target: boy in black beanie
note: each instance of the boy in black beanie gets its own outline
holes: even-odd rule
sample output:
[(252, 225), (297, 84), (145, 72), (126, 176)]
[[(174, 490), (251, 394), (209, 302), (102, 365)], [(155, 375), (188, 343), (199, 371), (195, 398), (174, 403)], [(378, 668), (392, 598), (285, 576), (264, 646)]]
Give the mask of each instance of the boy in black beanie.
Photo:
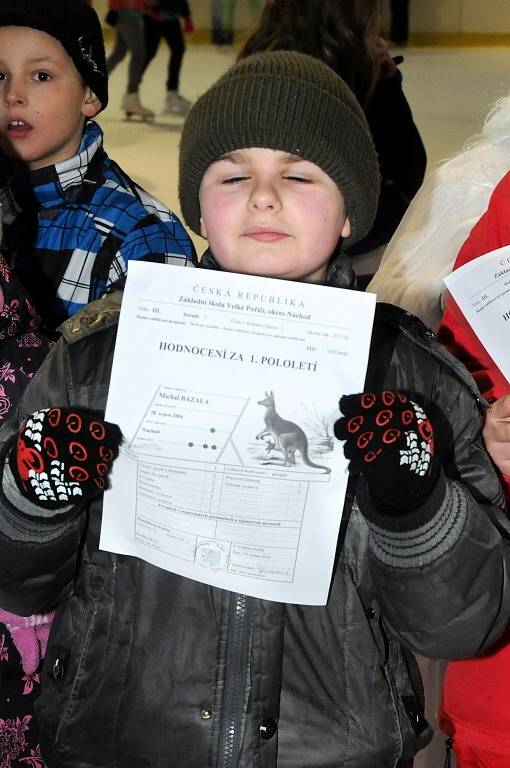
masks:
[[(63, 335), (23, 398), (21, 424), (10, 424), (0, 434), (0, 601), (23, 612), (58, 605), (48, 649), (38, 711), (43, 730), (42, 751), (49, 768), (131, 768), (137, 766), (199, 768), (404, 768), (433, 735), (423, 713), (418, 671), (411, 650), (431, 657), (460, 658), (484, 651), (504, 630), (510, 607), (508, 531), (499, 484), (480, 440), (481, 403), (471, 379), (416, 319), (392, 307), (377, 309), (365, 393), (345, 397), (336, 431), (352, 464), (327, 606), (286, 605), (236, 594), (167, 572), (140, 560), (98, 550), (102, 510), (101, 488), (118, 449), (119, 434), (86, 406), (104, 410), (121, 297), (112, 293), (64, 324)], [(183, 128), (180, 163), (180, 199), (187, 222), (210, 240), (202, 267), (347, 286), (341, 250), (369, 230), (377, 205), (377, 162), (364, 117), (348, 87), (325, 64), (298, 53), (278, 52), (251, 57), (235, 65), (194, 105)], [(73, 426), (79, 421), (81, 434), (97, 435), (97, 450), (82, 462), (88, 479), (72, 474)], [(58, 455), (60, 476), (43, 481), (39, 469)], [(106, 457), (99, 473), (96, 452)]]
[(107, 156), (102, 147), (102, 132), (92, 118), (108, 104), (108, 85), (103, 38), (97, 14), (85, 0), (0, 0), (0, 135), (18, 169), (0, 193), (5, 229), (2, 251), (34, 299), (46, 330), (53, 334), (58, 324), (105, 291), (107, 286), (126, 273), (128, 260), (146, 258), (157, 261), (170, 259), (184, 263), (193, 253), (191, 242), (178, 219), (160, 203), (135, 185)]

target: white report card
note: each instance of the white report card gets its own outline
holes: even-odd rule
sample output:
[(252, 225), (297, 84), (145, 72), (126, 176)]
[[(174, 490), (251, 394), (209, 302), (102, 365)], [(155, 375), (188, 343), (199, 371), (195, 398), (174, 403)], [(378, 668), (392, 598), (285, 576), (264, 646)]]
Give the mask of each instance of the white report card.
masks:
[(211, 585), (265, 599), (319, 605), (326, 603), (347, 481), (347, 464), (340, 444), (332, 435), (341, 395), (363, 391), (375, 305), (374, 295), (334, 288), (207, 270), (131, 262), (122, 304), (109, 393), (106, 419), (119, 424), (126, 439), (112, 474), (112, 488), (105, 493), (100, 548), (138, 557), (156, 566)]

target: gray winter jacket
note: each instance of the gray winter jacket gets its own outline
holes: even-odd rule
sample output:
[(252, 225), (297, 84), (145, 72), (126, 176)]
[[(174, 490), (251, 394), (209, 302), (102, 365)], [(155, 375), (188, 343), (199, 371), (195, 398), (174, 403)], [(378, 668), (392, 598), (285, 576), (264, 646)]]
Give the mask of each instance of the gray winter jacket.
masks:
[[(481, 403), (471, 379), (413, 317), (378, 309), (373, 347), (380, 359), (384, 338), (392, 338), (388, 360), (382, 365), (371, 353), (370, 381), (413, 394), (435, 423), (437, 453), (443, 457), (444, 473), (428, 503), (434, 514), (415, 513), (407, 530), (368, 524), (355, 501), (356, 479), (349, 486), (329, 600), (325, 608), (283, 604), (226, 592), (165, 572), (134, 557), (116, 555), (97, 549), (101, 522), (101, 498), (86, 509), (71, 509), (47, 518), (20, 496), (7, 469), (3, 472), (3, 492), (0, 504), (0, 606), (26, 615), (58, 606), (45, 662), (38, 712), (43, 731), (43, 755), (52, 768), (383, 768), (396, 766), (428, 741), (432, 732), (422, 717), (418, 675), (412, 652), (449, 659), (471, 656), (489, 647), (503, 631), (510, 608), (508, 532), (499, 485), (480, 438)], [(63, 326), (64, 335), (25, 393), (22, 414), (51, 405), (105, 407), (120, 299), (115, 294), (91, 305)], [(4, 454), (10, 448), (16, 424), (1, 433)], [(131, 388), (136, 397), (136, 365)]]

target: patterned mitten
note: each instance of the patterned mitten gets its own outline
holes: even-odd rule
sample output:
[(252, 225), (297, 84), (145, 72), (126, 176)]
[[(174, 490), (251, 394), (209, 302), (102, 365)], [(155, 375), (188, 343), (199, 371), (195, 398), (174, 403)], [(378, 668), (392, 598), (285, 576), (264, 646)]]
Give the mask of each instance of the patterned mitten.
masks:
[(38, 411), (29, 416), (20, 427), (16, 443), (9, 455), (9, 465), (20, 492), (33, 503), (48, 509), (56, 509), (67, 505), (86, 502), (108, 487), (108, 476), (113, 462), (118, 455), (122, 437), (120, 429), (117, 425), (104, 421), (98, 412), (82, 408), (71, 409), (63, 408), (53, 408)]
[(383, 512), (404, 512), (416, 509), (425, 503), (437, 480), (440, 466), (434, 455), (434, 443), (433, 428), (422, 408), (402, 393), (390, 391), (385, 391), (378, 393), (365, 393), (341, 397), (339, 407), (344, 416), (335, 423), (334, 433), (338, 439), (345, 440), (344, 454), (350, 461), (350, 468), (364, 475), (372, 499)]

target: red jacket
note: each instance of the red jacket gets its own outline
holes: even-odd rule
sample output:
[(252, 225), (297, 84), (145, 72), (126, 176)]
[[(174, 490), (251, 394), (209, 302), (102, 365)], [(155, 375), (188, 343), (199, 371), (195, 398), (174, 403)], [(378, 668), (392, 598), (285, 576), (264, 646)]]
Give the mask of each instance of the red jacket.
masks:
[[(462, 742), (508, 756), (510, 766), (510, 642), (489, 656), (449, 664), (445, 676), (440, 722), (444, 730), (454, 737), (454, 741)], [(510, 392), (510, 385), (471, 329), (454, 301), (450, 296), (438, 333), (438, 338), (468, 369), (474, 377), (483, 396), (491, 401)], [(493, 193), (487, 210), (472, 230), (460, 251), (455, 263), (454, 269), (486, 253), (510, 244), (510, 172), (499, 183)], [(506, 498), (510, 510), (510, 480), (505, 485)], [(510, 641), (510, 631), (506, 640)]]

